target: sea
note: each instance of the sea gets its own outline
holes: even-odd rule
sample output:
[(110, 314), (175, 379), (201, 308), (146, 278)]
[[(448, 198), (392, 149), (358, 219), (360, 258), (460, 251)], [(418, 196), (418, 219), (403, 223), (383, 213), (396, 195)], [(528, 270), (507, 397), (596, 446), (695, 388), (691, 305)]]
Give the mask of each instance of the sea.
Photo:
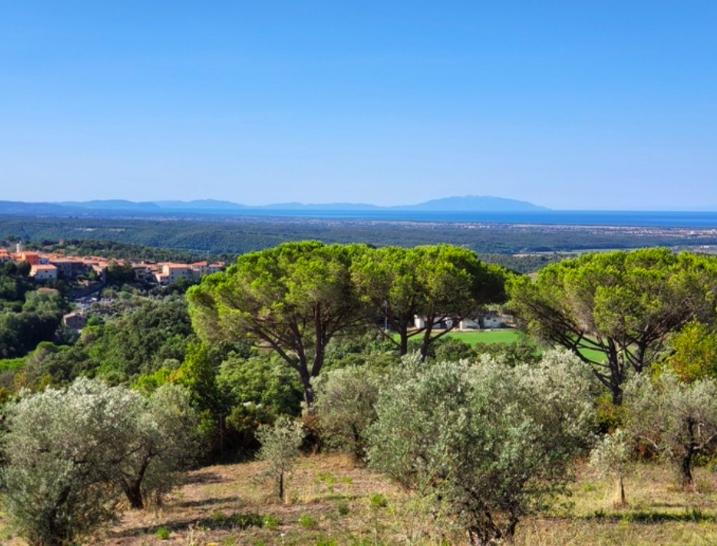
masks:
[(382, 210), (378, 211), (304, 210), (278, 210), (263, 209), (259, 210), (247, 210), (230, 216), (290, 218), (301, 218), (347, 220), (420, 222), (434, 223), (439, 222), (481, 224), (516, 224), (539, 225), (638, 227), (673, 228), (697, 228), (702, 229), (717, 228), (717, 212), (632, 211), (556, 211), (464, 212), (404, 211)]

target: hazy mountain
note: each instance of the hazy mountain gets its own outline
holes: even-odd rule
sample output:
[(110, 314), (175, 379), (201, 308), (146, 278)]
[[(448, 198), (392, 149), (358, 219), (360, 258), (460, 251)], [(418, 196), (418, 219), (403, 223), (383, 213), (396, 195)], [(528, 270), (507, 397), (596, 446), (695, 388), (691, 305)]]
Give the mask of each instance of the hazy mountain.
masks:
[(62, 213), (66, 212), (67, 208), (59, 204), (53, 203), (32, 203), (9, 201), (0, 201), (0, 212), (10, 214), (45, 214)]
[(153, 213), (172, 212), (216, 214), (238, 213), (256, 211), (291, 211), (295, 212), (308, 211), (383, 211), (448, 212), (505, 212), (546, 211), (550, 210), (528, 202), (491, 196), (466, 196), (439, 199), (417, 204), (386, 207), (368, 204), (341, 203), (319, 204), (304, 204), (295, 202), (258, 206), (251, 206), (225, 201), (211, 199), (188, 201), (171, 200), (151, 202), (136, 202), (118, 199), (112, 200), (72, 201), (57, 203), (33, 203), (0, 201), (0, 213), (19, 214), (89, 214), (93, 212), (122, 212)]
[(494, 212), (521, 211), (547, 211), (548, 209), (525, 201), (489, 196), (465, 196), (463, 197), (451, 197), (433, 200), (415, 205), (392, 207), (394, 209), (403, 210), (424, 211), (447, 212), (485, 212), (489, 211)]

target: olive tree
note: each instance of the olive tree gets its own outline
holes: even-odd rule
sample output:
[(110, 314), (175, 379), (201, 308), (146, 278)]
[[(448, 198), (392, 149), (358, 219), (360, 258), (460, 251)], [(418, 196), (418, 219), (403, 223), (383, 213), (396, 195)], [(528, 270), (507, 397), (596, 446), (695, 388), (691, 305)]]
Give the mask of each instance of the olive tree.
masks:
[(452, 513), (465, 527), (471, 545), (486, 545), (512, 536), (520, 519), (550, 500), (553, 495), (563, 490), (571, 477), (571, 462), (586, 446), (593, 414), (590, 395), (591, 384), (575, 364), (575, 357), (566, 352), (549, 352), (539, 364), (510, 367), (487, 356), (477, 364), (459, 363), (418, 364), (408, 360), (381, 391), (376, 407), (377, 422), (369, 428), (369, 464), (423, 495), (440, 497)]
[(134, 432), (129, 438), (129, 443), (124, 450), (128, 454), (112, 471), (132, 508), (142, 509), (150, 497), (160, 501), (162, 495), (177, 485), (181, 477), (181, 471), (187, 468), (201, 453), (199, 429), (199, 416), (190, 403), (189, 393), (178, 385), (164, 384), (148, 398), (138, 401), (141, 407), (134, 422)]
[(566, 347), (591, 366), (597, 378), (611, 391), (614, 403), (619, 405), (622, 400), (623, 385), (630, 372), (640, 373), (649, 368), (663, 349), (668, 338), (693, 319), (708, 321), (714, 319), (717, 270), (717, 260), (688, 253), (675, 255), (668, 249), (645, 249), (636, 251), (590, 254), (551, 265), (541, 270), (534, 282), (527, 277), (514, 277), (509, 283), (510, 302), (524, 328), (545, 341)]
[(322, 433), (327, 435), (328, 442), (353, 454), (356, 460), (362, 460), (365, 454), (366, 434), (368, 426), (374, 422), (376, 417), (375, 407), (381, 382), (381, 375), (365, 366), (354, 366), (329, 372), (318, 385), (317, 390), (316, 412)]
[(688, 383), (683, 382), (673, 371), (667, 370), (654, 380), (646, 376), (634, 377), (627, 385), (625, 391), (627, 428), (634, 437), (647, 442), (673, 465), (685, 487), (693, 486), (693, 467), (697, 456), (712, 454), (717, 446), (717, 382), (709, 377)]
[(318, 377), (324, 365), (326, 347), (333, 337), (343, 330), (364, 320), (351, 278), (350, 269), (352, 261), (368, 249), (361, 245), (325, 245), (319, 242), (284, 243), (274, 248), (243, 255), (227, 271), (206, 277), (200, 285), (191, 288), (187, 295), (194, 327), (202, 337), (209, 340), (249, 338), (274, 351), (299, 374), (307, 406), (311, 407), (315, 398), (312, 380)]
[(261, 425), (258, 429), (257, 434), (261, 447), (258, 454), (258, 458), (265, 462), (266, 467), (263, 476), (271, 481), (275, 488), (277, 496), (283, 501), (285, 497), (286, 487), (295, 467), (305, 435), (304, 431), (300, 423), (287, 416), (280, 416), (273, 425)]
[(629, 473), (633, 450), (631, 445), (629, 433), (624, 429), (617, 429), (611, 434), (606, 434), (596, 444), (590, 455), (590, 464), (601, 477), (609, 476), (615, 479), (615, 504), (623, 507), (626, 503), (624, 484), (624, 477)]
[(181, 388), (172, 384), (161, 387), (149, 398), (125, 387), (109, 387), (98, 381), (80, 378), (64, 390), (50, 388), (36, 394), (28, 395), (8, 408), (8, 431), (2, 442), (6, 464), (1, 473), (5, 506), (16, 526), (32, 546), (58, 546), (74, 544), (97, 526), (113, 519), (123, 494), (133, 507), (142, 508), (149, 495), (158, 497), (177, 483), (178, 473), (197, 452), (197, 415), (189, 404), (189, 395)]
[(115, 477), (116, 468), (128, 455), (127, 451), (141, 405), (141, 396), (123, 387), (109, 388), (98, 382), (80, 378), (65, 390), (49, 389), (23, 398), (9, 408), (8, 432), (3, 441), (3, 452), (7, 464), (2, 470), (2, 484), (5, 507), (15, 525), (32, 546), (63, 546), (72, 544), (101, 524), (113, 519), (120, 494)]

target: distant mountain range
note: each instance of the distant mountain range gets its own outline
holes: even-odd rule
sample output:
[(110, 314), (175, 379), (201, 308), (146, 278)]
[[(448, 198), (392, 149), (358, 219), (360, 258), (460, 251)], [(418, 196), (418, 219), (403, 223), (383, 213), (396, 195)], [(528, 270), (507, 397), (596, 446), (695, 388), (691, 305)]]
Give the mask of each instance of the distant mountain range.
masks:
[(340, 203), (322, 204), (282, 203), (260, 206), (251, 206), (225, 201), (211, 199), (188, 201), (171, 201), (136, 202), (116, 199), (110, 200), (73, 201), (55, 203), (39, 202), (35, 203), (7, 201), (0, 201), (0, 213), (21, 214), (71, 214), (86, 211), (161, 213), (166, 212), (201, 213), (215, 214), (248, 213), (252, 211), (325, 211), (405, 211), (428, 212), (529, 212), (548, 211), (549, 209), (524, 201), (488, 196), (464, 196), (443, 198), (412, 205), (389, 206), (385, 207), (367, 204)]

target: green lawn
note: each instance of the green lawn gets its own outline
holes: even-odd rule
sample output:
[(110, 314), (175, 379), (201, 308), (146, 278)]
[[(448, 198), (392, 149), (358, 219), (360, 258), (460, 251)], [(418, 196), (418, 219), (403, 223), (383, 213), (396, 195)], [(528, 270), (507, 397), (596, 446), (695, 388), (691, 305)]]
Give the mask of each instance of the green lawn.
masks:
[[(506, 328), (507, 329), (471, 331), (453, 331), (447, 334), (446, 337), (456, 338), (474, 347), (477, 343), (488, 344), (506, 344), (518, 342), (524, 334), (518, 330)], [(605, 355), (601, 352), (596, 350), (586, 349), (582, 353), (594, 360), (599, 362), (605, 360)], [(412, 339), (420, 339), (420, 337)]]
[[(524, 334), (518, 330), (512, 329), (499, 329), (501, 330), (475, 331), (453, 331), (445, 336), (459, 339), (473, 346), (477, 343), (490, 344), (505, 344), (518, 342)], [(591, 349), (586, 349), (581, 352), (587, 357), (599, 362), (605, 360), (605, 356), (602, 352)]]
[(502, 344), (518, 342), (523, 334), (517, 330), (511, 329), (502, 329), (500, 330), (478, 331), (453, 331), (445, 336), (459, 339), (471, 345), (478, 343), (489, 344)]

